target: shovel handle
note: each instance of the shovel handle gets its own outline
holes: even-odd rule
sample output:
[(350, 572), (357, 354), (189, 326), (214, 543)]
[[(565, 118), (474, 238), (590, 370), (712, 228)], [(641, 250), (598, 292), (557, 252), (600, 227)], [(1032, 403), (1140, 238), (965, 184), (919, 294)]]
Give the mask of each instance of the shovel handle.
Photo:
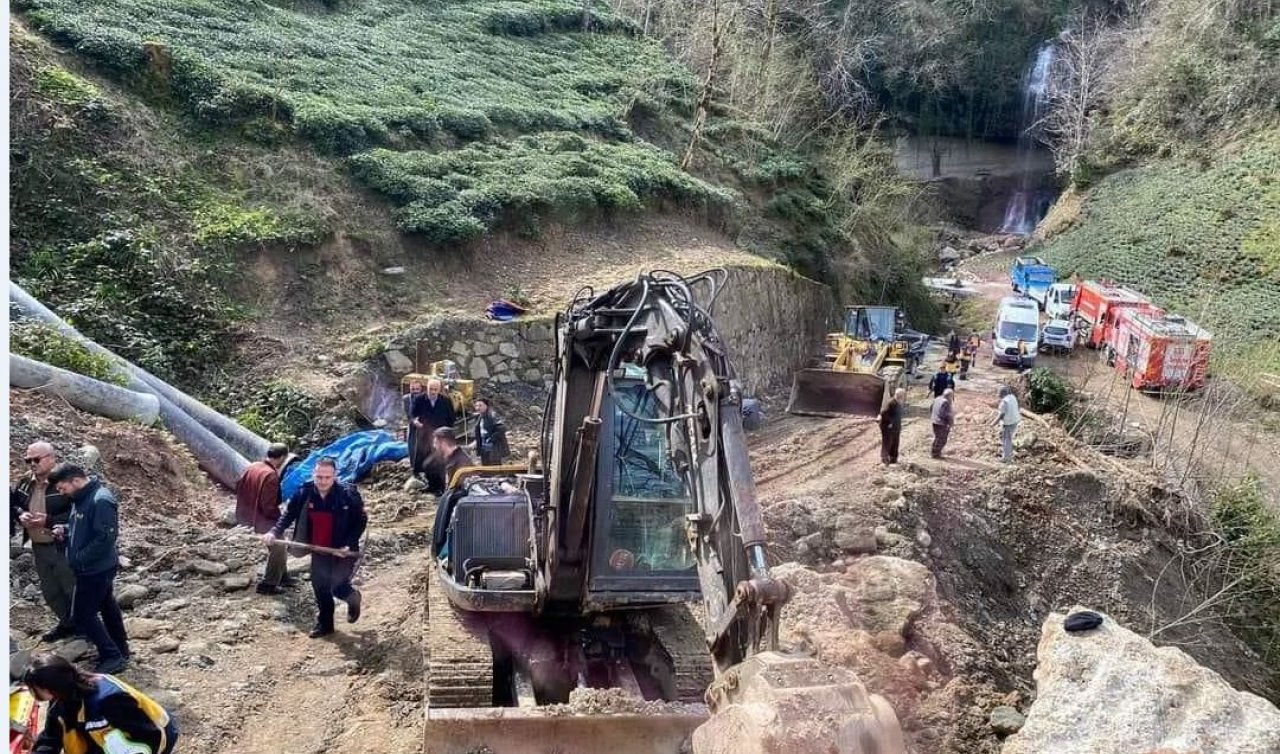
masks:
[(334, 548), (314, 545), (307, 543), (300, 542), (283, 539), (275, 539), (274, 543), (282, 545), (286, 547), (300, 547), (315, 552), (341, 557), (360, 557), (360, 553)]

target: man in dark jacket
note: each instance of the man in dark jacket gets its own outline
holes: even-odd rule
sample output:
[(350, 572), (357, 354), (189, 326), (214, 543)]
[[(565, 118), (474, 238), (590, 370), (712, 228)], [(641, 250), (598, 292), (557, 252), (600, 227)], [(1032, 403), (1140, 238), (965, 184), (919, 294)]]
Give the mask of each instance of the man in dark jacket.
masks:
[[(238, 524), (252, 527), (255, 532), (261, 534), (268, 532), (280, 517), (280, 468), (289, 454), (288, 446), (280, 443), (270, 445), (264, 459), (250, 464), (237, 482), (236, 491), (236, 518)], [(279, 594), (287, 577), (287, 554), (285, 546), (277, 544), (269, 548), (267, 561), (263, 576), (256, 589), (259, 594)]]
[(420, 466), (421, 460), (418, 456), (418, 435), (415, 423), (415, 413), (418, 409), (417, 402), (423, 395), (423, 383), (418, 380), (412, 380), (409, 385), (409, 392), (402, 396), (402, 403), (407, 423), (405, 438), (410, 457), (411, 468), (416, 471)]
[(502, 421), (491, 408), (489, 400), (483, 397), (476, 399), (473, 405), (476, 414), (475, 429), (475, 450), (484, 466), (500, 465), (510, 452), (506, 436), (505, 426)]
[[(473, 459), (458, 445), (455, 433), (450, 428), (442, 428), (435, 431), (433, 439), (436, 455), (444, 469), (444, 476), (447, 485), (453, 482), (454, 473), (459, 469), (474, 465)], [(440, 496), (437, 504), (435, 521), (433, 527), (433, 551), (438, 555), (442, 555), (450, 519), (459, 491), (443, 488), (430, 490)]]
[(362, 594), (352, 587), (351, 581), (359, 554), (359, 542), (368, 523), (362, 498), (354, 485), (349, 485), (336, 481), (336, 461), (326, 457), (318, 460), (313, 469), (312, 481), (305, 483), (288, 501), (285, 512), (263, 538), (269, 548), (296, 521), (294, 541), (341, 552), (332, 553), (313, 550), (311, 556), (311, 581), (318, 609), (317, 622), (308, 636), (318, 638), (334, 633), (335, 598), (347, 602), (348, 622), (355, 623), (361, 614)]
[(954, 389), (955, 385), (954, 378), (944, 363), (939, 368), (937, 372), (930, 382), (931, 391), (935, 398), (940, 397), (948, 389)]
[(67, 561), (65, 544), (55, 539), (52, 527), (66, 525), (70, 518), (71, 500), (57, 492), (48, 481), (49, 474), (57, 464), (57, 454), (52, 445), (46, 442), (36, 442), (28, 447), (24, 459), (31, 471), (11, 490), (11, 529), (14, 523), (22, 525), (24, 539), (31, 539), (33, 556), (41, 591), (46, 603), (58, 619), (56, 627), (41, 636), (42, 641), (51, 642), (72, 636), (76, 632), (70, 616), (75, 577)]
[(122, 614), (114, 596), (114, 580), (118, 565), (118, 504), (111, 492), (96, 477), (91, 479), (83, 468), (62, 462), (49, 473), (49, 481), (58, 492), (72, 499), (72, 511), (67, 527), (54, 527), (55, 536), (61, 536), (67, 543), (67, 560), (75, 576), (71, 615), (78, 630), (96, 646), (99, 658), (96, 672), (109, 674), (124, 670), (130, 653)]
[[(413, 401), (410, 422), (414, 430), (416, 449), (411, 448), (411, 460), (416, 461), (413, 467), (415, 473), (427, 473), (428, 477), (438, 477), (440, 472), (438, 467), (431, 467), (430, 461), (433, 445), (433, 432), (439, 428), (452, 428), (457, 418), (451, 399), (443, 390), (443, 383), (438, 379), (432, 379), (427, 382), (426, 391)], [(438, 478), (433, 482), (429, 479), (428, 486), (439, 486)]]
[(879, 424), (882, 436), (881, 459), (884, 464), (896, 464), (898, 460), (899, 444), (906, 393), (904, 388), (896, 388), (893, 396), (881, 412), (879, 416)]

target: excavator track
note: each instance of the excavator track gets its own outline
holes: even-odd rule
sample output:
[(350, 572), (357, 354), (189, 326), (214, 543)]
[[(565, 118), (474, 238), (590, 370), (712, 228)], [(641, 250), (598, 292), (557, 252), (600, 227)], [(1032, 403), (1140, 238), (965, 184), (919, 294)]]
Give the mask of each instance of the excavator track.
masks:
[(677, 701), (688, 703), (702, 703), (713, 676), (704, 631), (688, 605), (675, 605), (649, 611), (650, 630), (670, 657), (675, 675)]
[(426, 645), (427, 649), (427, 701), (430, 708), (465, 708), (490, 707), (493, 703), (493, 657), (488, 635), (481, 622), (467, 619), (450, 603), (440, 583), (439, 573), (433, 567), (427, 591), (428, 608)]

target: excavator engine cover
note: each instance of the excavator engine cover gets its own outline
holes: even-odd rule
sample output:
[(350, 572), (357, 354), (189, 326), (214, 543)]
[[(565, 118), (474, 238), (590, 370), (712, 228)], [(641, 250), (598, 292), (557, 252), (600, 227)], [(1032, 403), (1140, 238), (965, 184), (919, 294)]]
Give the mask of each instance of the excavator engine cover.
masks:
[(693, 733), (692, 754), (906, 754), (899, 721), (886, 699), (869, 693), (852, 671), (824, 664), (810, 657), (765, 651), (749, 658), (716, 681), (708, 693), (714, 715)]
[(819, 368), (808, 368), (796, 372), (786, 412), (794, 414), (824, 416), (854, 415), (859, 416), (876, 416), (881, 409), (886, 391), (886, 380), (881, 375)]

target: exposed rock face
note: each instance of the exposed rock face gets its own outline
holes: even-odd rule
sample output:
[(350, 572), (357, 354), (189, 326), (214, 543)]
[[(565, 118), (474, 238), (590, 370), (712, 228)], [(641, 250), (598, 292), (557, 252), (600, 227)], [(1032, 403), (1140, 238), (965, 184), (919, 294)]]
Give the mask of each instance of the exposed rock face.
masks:
[(1270, 754), (1280, 751), (1280, 709), (1254, 694), (1234, 690), (1216, 673), (1201, 666), (1178, 648), (1158, 647), (1107, 618), (1097, 630), (1073, 634), (1063, 630), (1065, 615), (1054, 613), (1046, 620), (1038, 650), (1037, 697), (1021, 730), (1006, 741), (1001, 754), (1113, 754), (1117, 752), (1176, 754)]

